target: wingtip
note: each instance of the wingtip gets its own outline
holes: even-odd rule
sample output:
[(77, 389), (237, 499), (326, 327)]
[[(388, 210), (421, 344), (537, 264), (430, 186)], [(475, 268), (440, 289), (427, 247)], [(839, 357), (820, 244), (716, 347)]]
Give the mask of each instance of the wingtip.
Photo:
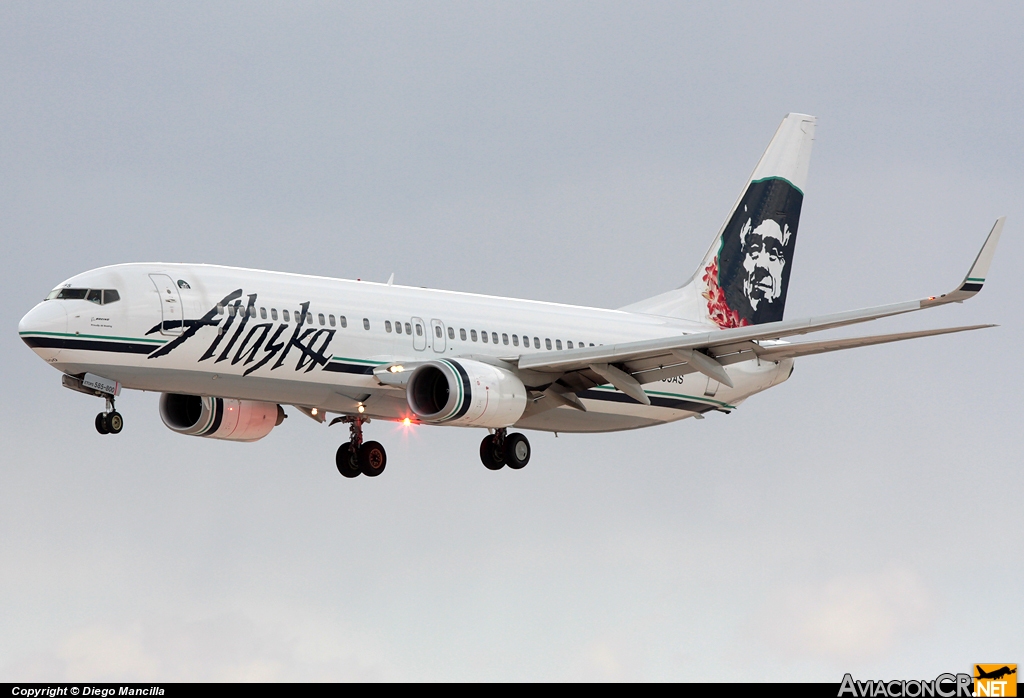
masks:
[(1006, 216), (1000, 216), (994, 223), (970, 269), (960, 285), (953, 293), (962, 296), (961, 300), (980, 292), (986, 280), (988, 272), (1006, 220)]

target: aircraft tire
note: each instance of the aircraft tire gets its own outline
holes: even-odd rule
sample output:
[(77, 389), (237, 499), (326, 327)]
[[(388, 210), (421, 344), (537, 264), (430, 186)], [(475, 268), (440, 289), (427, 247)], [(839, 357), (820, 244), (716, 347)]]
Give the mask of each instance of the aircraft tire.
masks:
[(359, 450), (359, 463), (360, 471), (368, 477), (375, 477), (381, 474), (385, 470), (387, 458), (385, 449), (379, 442), (373, 441), (369, 441), (362, 444)]
[(95, 427), (98, 433), (105, 435), (109, 433), (106, 424), (106, 416), (103, 412), (96, 414), (95, 423)]
[(113, 411), (104, 416), (104, 425), (110, 434), (119, 434), (123, 428), (123, 418), (117, 411)]
[(493, 471), (499, 470), (505, 465), (504, 454), (496, 448), (494, 435), (488, 435), (482, 441), (480, 447), (480, 457), (481, 461), (486, 468)]
[(340, 474), (347, 478), (353, 478), (358, 477), (361, 473), (358, 458), (358, 454), (354, 446), (350, 443), (344, 443), (338, 449), (336, 455), (336, 465)]
[(527, 465), (530, 459), (532, 449), (526, 436), (520, 433), (514, 433), (508, 435), (505, 440), (504, 451), (504, 462), (511, 468), (516, 470), (521, 469)]

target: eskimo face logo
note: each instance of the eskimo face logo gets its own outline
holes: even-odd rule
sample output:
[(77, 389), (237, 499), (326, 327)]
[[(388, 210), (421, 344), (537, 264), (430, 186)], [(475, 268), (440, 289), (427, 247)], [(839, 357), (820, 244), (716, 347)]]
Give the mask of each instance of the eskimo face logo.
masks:
[(752, 182), (723, 232), (717, 256), (706, 266), (703, 279), (707, 287), (702, 295), (707, 301), (709, 317), (722, 329), (782, 320), (803, 194), (786, 180), (772, 178)]
[(761, 302), (774, 303), (779, 299), (782, 293), (782, 277), (786, 264), (785, 251), (791, 235), (788, 225), (781, 226), (774, 219), (765, 220), (755, 229), (751, 229), (752, 219), (748, 219), (741, 230), (740, 235), (743, 253), (743, 293), (751, 308), (756, 311)]

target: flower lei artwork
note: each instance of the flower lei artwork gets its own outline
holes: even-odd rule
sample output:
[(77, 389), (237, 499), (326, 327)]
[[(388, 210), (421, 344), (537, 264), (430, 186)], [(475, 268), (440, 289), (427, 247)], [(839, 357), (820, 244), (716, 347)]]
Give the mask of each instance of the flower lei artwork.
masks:
[(723, 329), (750, 325), (748, 321), (740, 317), (737, 311), (731, 309), (726, 300), (725, 294), (718, 281), (719, 277), (718, 261), (715, 257), (706, 268), (702, 279), (705, 283), (707, 289), (701, 294), (707, 301), (708, 312), (711, 320)]

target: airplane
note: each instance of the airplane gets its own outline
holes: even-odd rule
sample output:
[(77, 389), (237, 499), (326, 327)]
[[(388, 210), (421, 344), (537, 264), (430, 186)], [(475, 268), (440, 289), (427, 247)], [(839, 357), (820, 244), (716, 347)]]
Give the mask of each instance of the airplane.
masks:
[(1016, 673), (1016, 668), (1012, 669), (1008, 666), (1004, 666), (990, 672), (983, 671), (980, 665), (976, 665), (977, 675), (973, 678), (982, 679), (988, 679), (999, 680), (1008, 675)]
[(94, 423), (99, 434), (120, 434), (124, 422), (114, 403), (122, 388), (160, 392), (159, 418), (178, 434), (245, 442), (258, 441), (283, 422), (286, 404), (317, 421), (348, 424), (350, 438), (338, 448), (334, 465), (344, 477), (378, 476), (388, 463), (384, 445), (363, 438), (363, 426), (373, 420), (488, 429), (478, 452), (486, 469), (523, 468), (532, 457), (529, 439), (512, 428), (553, 432), (606, 432), (640, 428), (737, 409), (749, 397), (788, 380), (797, 357), (988, 327), (976, 325), (790, 344), (788, 338), (963, 301), (980, 292), (1006, 218), (997, 219), (963, 282), (941, 296), (796, 320), (783, 319), (816, 118), (795, 112), (784, 118), (698, 268), (683, 286), (616, 310), (439, 290), (380, 283), (201, 264), (127, 263), (85, 271), (60, 284), (19, 321), (19, 335), (42, 359), (61, 372), (63, 386), (106, 400)]

